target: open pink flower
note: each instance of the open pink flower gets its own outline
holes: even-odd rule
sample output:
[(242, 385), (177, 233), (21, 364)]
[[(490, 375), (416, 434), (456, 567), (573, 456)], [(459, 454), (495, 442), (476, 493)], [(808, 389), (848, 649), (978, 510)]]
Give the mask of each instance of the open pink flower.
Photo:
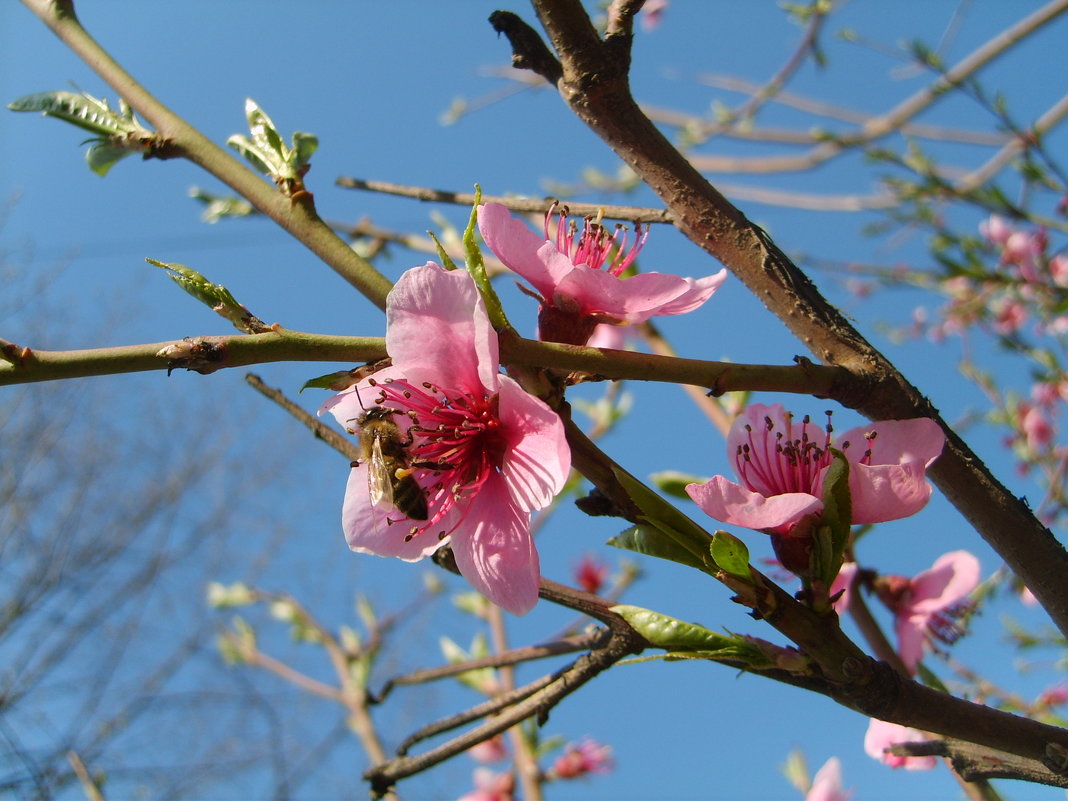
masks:
[(805, 797), (805, 801), (848, 801), (850, 794), (842, 789), (842, 779), (840, 762), (837, 757), (830, 757), (815, 775), (811, 786)]
[(565, 747), (564, 753), (555, 760), (551, 772), (554, 778), (561, 779), (572, 779), (586, 776), (593, 773), (609, 773), (614, 765), (611, 758), (611, 747), (598, 743), (590, 738), (586, 738), (578, 744), (570, 743)]
[(849, 478), (853, 524), (866, 524), (899, 519), (915, 513), (926, 505), (932, 489), (925, 479), (925, 469), (941, 452), (945, 438), (939, 426), (928, 418), (870, 423), (847, 431), (842, 437), (833, 438), (829, 417), (825, 427), (814, 426), (807, 416), (799, 423), (780, 405), (751, 404), (735, 421), (727, 437), (728, 458), (733, 460), (741, 483), (734, 482), (717, 475), (704, 484), (689, 484), (685, 491), (709, 516), (726, 523), (773, 533), (787, 534), (803, 519), (818, 516), (824, 508), (821, 498), (824, 475), (833, 458), (831, 447), (842, 451), (850, 463)]
[(411, 519), (391, 504), (373, 500), (366, 461), (357, 462), (350, 473), (343, 510), (343, 526), (350, 547), (355, 551), (416, 561), (449, 544), (461, 574), (491, 601), (518, 615), (530, 611), (537, 599), (540, 575), (538, 557), (529, 529), (530, 513), (549, 504), (569, 475), (570, 455), (560, 418), (542, 401), (525, 392), (515, 381), (499, 372), (498, 341), (473, 280), (463, 271), (447, 272), (432, 262), (405, 272), (388, 296), (386, 344), (393, 365), (328, 400), (319, 412), (329, 411), (351, 431), (359, 428), (368, 408), (383, 408), (405, 437), (406, 472), (413, 476), (427, 500), (427, 519)]
[(954, 642), (964, 633), (959, 621), (971, 608), (966, 598), (978, 585), (980, 578), (980, 565), (978, 559), (967, 551), (960, 550), (945, 554), (937, 559), (931, 568), (910, 579), (901, 576), (885, 575), (875, 579), (875, 590), (879, 597), (895, 614), (895, 628), (898, 638), (898, 653), (910, 672), (914, 674), (926, 648), (936, 640), (948, 644)]
[(530, 282), (540, 294), (539, 328), (542, 339), (585, 345), (597, 323), (641, 323), (655, 316), (682, 314), (701, 306), (727, 278), (725, 269), (705, 278), (695, 279), (652, 272), (623, 277), (643, 245), (648, 233), (638, 229), (634, 245), (628, 251), (625, 229), (618, 227), (612, 236), (597, 222), (587, 218), (580, 234), (577, 226), (569, 225), (565, 213), (560, 213), (554, 231), (551, 224), (554, 208), (547, 213), (544, 235), (534, 234), (521, 219), (513, 218), (502, 204), (489, 203), (478, 207), (478, 224), (483, 239), (502, 262)]
[(903, 767), (907, 770), (927, 770), (936, 767), (937, 759), (932, 756), (922, 756), (916, 757), (898, 756), (885, 752), (893, 745), (903, 743), (922, 742), (928, 739), (923, 733), (915, 729), (879, 720), (872, 718), (864, 739), (864, 748), (868, 755), (894, 768)]

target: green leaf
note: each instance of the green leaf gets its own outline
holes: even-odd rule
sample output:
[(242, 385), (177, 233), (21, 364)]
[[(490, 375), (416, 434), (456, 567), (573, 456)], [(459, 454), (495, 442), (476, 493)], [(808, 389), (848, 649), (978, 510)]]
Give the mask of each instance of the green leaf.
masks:
[(131, 112), (124, 113), (111, 110), (106, 100), (99, 99), (85, 93), (77, 93), (66, 91), (54, 91), (31, 94), (18, 98), (7, 105), (8, 109), (19, 112), (30, 111), (41, 111), (44, 115), (57, 118), (102, 137), (122, 136), (133, 133), (152, 134), (136, 122)]
[(288, 184), (289, 191), (300, 185), (301, 178), (307, 169), (311, 158), (319, 145), (316, 135), (298, 131), (292, 135), (292, 147), (287, 146), (270, 117), (250, 98), (245, 100), (245, 113), (250, 135), (234, 134), (227, 141), (227, 145), (239, 153), (258, 171), (266, 175), (279, 185)]
[(668, 650), (699, 651), (715, 651), (732, 648), (736, 645), (735, 639), (727, 635), (719, 634), (697, 624), (689, 623), (640, 607), (629, 605), (617, 605), (611, 610), (624, 618), (629, 624), (652, 644)]
[(676, 543), (674, 539), (664, 536), (660, 530), (652, 526), (643, 524), (633, 526), (607, 541), (608, 545), (642, 554), (659, 558), (685, 565), (700, 570), (707, 571), (707, 566), (689, 551)]
[(98, 140), (87, 149), (85, 159), (91, 171), (102, 177), (119, 161), (133, 153), (131, 149), (116, 146), (105, 140)]
[(24, 96), (9, 103), (7, 107), (14, 111), (40, 111), (46, 116), (55, 117), (94, 134), (88, 141), (91, 145), (86, 154), (87, 165), (95, 173), (103, 177), (113, 165), (133, 152), (145, 152), (154, 136), (153, 132), (140, 124), (127, 104), (120, 100), (120, 111), (111, 110), (106, 101), (87, 94), (64, 91), (54, 91)]
[(652, 644), (669, 652), (668, 658), (728, 659), (745, 663), (749, 669), (766, 669), (774, 666), (774, 662), (753, 642), (742, 636), (717, 633), (697, 624), (689, 623), (650, 610), (628, 605), (620, 605), (611, 608)]
[(317, 136), (305, 132), (295, 131), (292, 136), (293, 165), (298, 169), (310, 163), (310, 158), (317, 150), (319, 143)]
[(433, 231), (427, 232), (434, 244), (436, 249), (439, 261), (443, 268), (447, 271), (452, 271), (457, 269), (457, 265), (449, 255), (437, 236)]
[(849, 486), (849, 463), (843, 452), (832, 448), (833, 460), (825, 475), (822, 490), (823, 512), (821, 518), (820, 531), (816, 532), (814, 553), (817, 575), (830, 587), (842, 564), (844, 551), (849, 541), (852, 516), (851, 497)]
[(720, 530), (714, 534), (710, 549), (712, 557), (717, 565), (723, 570), (729, 574), (748, 581), (753, 580), (749, 564), (749, 553), (747, 547), (741, 540), (727, 532)]
[(481, 186), (475, 184), (475, 199), (467, 225), (462, 238), (467, 268), (482, 296), (491, 323), (497, 331), (514, 331), (505, 313), (500, 300), (488, 276), (483, 257), (476, 237), (477, 225), (477, 210), (481, 200)]
[(146, 257), (147, 262), (166, 270), (172, 279), (185, 291), (231, 322), (237, 329), (247, 333), (260, 333), (271, 329), (236, 300), (225, 286), (212, 283), (196, 270), (177, 263), (165, 263)]
[(685, 500), (691, 500), (685, 489), (687, 485), (695, 483), (704, 483), (708, 477), (701, 477), (686, 473), (668, 470), (655, 473), (650, 475), (650, 479), (657, 489), (670, 496)]
[(223, 196), (210, 193), (198, 187), (192, 187), (189, 191), (190, 197), (205, 205), (200, 219), (212, 225), (225, 217), (244, 217), (260, 213), (245, 199), (235, 195)]
[[(351, 371), (344, 370), (326, 374), (307, 380), (302, 386), (298, 392), (302, 392), (306, 389), (311, 388), (317, 388), (328, 389), (338, 392), (356, 383), (351, 381)], [(339, 387), (339, 383), (344, 385)]]
[(712, 536), (641, 482), (619, 467), (613, 467), (613, 473), (633, 501), (643, 513), (647, 523), (690, 554), (687, 561), (673, 559), (709, 572), (716, 568), (711, 561), (710, 548)]

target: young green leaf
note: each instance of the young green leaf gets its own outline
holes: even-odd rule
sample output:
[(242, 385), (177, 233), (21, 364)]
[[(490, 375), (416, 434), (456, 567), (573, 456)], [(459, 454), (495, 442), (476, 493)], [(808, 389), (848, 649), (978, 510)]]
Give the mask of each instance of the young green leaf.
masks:
[(706, 565), (689, 551), (676, 543), (674, 539), (664, 536), (660, 530), (650, 525), (634, 525), (607, 541), (608, 545), (646, 555), (652, 556), (681, 564), (700, 570), (707, 571)]
[(717, 566), (729, 574), (748, 581), (752, 579), (749, 563), (749, 553), (747, 548), (741, 540), (727, 532), (720, 530), (715, 533), (710, 547), (710, 552)]

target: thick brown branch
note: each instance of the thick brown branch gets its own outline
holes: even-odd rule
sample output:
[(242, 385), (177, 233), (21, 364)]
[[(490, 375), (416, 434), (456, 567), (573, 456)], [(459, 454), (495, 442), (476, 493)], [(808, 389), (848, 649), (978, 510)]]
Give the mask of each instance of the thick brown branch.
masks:
[(607, 53), (590, 25), (580, 4), (574, 0), (534, 0), (535, 8), (565, 68), (557, 87), (568, 104), (662, 199), (675, 214), (678, 228), (699, 246), (728, 266), (793, 332), (822, 361), (874, 379), (880, 390), (862, 397), (836, 398), (875, 420), (928, 416), (938, 421), (947, 433), (947, 447), (930, 474), (946, 495), (1034, 592), (1063, 632), (1068, 633), (1068, 554), (1023, 502), (1013, 497), (941, 418), (927, 399), (829, 303), (809, 280), (766, 235), (708, 183), (641, 112), (630, 94), (627, 76), (612, 53)]

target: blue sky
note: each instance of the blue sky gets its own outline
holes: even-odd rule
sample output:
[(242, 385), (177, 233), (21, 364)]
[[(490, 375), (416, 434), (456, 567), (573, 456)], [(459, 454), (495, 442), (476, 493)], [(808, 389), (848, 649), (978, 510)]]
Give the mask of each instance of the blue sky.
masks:
[[(156, 96), (218, 143), (244, 128), (243, 99), (253, 97), (284, 132), (313, 131), (321, 142), (307, 180), (323, 217), (415, 231), (433, 227), (432, 210), (459, 224), (467, 212), (334, 188), (339, 174), (467, 192), (476, 181), (489, 193), (542, 194), (546, 178), (569, 183), (588, 165), (612, 173), (617, 159), (547, 90), (527, 91), (445, 127), (439, 119), (456, 97), (478, 98), (505, 85), (484, 72), (507, 62), (509, 50), (484, 21), (495, 6), (472, 2), (154, 3), (84, 2), (78, 12), (89, 31)], [(354, 335), (380, 335), (382, 316), (312, 256), (263, 219), (204, 225), (187, 188), (223, 189), (188, 163), (126, 160), (102, 180), (84, 167), (80, 132), (57, 121), (0, 113), (0, 194), (17, 198), (0, 233), (5, 252), (33, 252), (36, 262), (70, 262), (50, 289), (89, 320), (103, 308), (123, 308), (125, 320), (84, 340), (59, 332), (25, 343), (19, 329), (0, 331), (9, 340), (41, 347), (74, 348), (227, 333), (227, 325), (179, 293), (144, 257), (187, 264), (226, 286), (262, 319), (296, 329)], [(862, 754), (865, 720), (826, 701), (712, 665), (650, 663), (616, 668), (553, 712), (549, 730), (575, 738), (588, 734), (614, 746), (618, 767), (610, 776), (548, 790), (557, 799), (765, 799), (797, 797), (777, 770), (791, 748), (803, 748), (813, 771), (835, 754), (857, 799), (937, 799), (959, 795), (945, 772), (894, 775)], [(740, 96), (701, 85), (694, 76), (716, 72), (761, 81), (775, 71), (799, 36), (773, 2), (690, 2), (673, 2), (660, 30), (636, 38), (632, 83), (638, 100), (697, 113)], [(348, 555), (336, 523), (347, 470), (342, 460), (297, 437), (285, 469), (293, 473), (295, 498), (274, 497), (267, 515), (292, 517), (308, 532), (284, 546), (292, 571), (275, 564), (264, 580), (332, 604), (325, 616), (345, 620), (353, 586), (397, 604), (418, 585), (421, 568)], [(805, 67), (792, 90), (875, 113), (925, 85), (925, 76), (901, 70), (885, 53), (834, 39), (833, 31), (846, 26), (890, 48), (909, 38), (936, 44), (958, 3), (913, 1), (893, 4), (851, 3), (830, 23), (827, 70)], [(605, 440), (606, 449), (638, 476), (670, 468), (702, 475), (728, 471), (722, 441), (673, 386), (633, 386), (633, 416)], [(706, 308), (661, 326), (684, 357), (787, 364), (803, 348), (731, 279)], [(0, 6), (0, 98), (75, 85), (96, 96), (115, 96), (20, 5)], [(926, 264), (924, 242), (914, 235), (873, 241), (857, 234), (864, 218), (741, 204), (787, 251), (831, 258)], [(126, 376), (108, 380), (132, 426), (157, 413), (137, 405), (139, 391), (159, 382), (210, 410), (248, 439), (269, 440), (288, 426), (274, 410), (226, 414), (250, 406), (240, 373)], [(865, 545), (867, 558), (886, 570), (913, 575), (949, 549), (973, 548), (990, 571), (998, 561), (947, 503), (939, 497), (916, 519), (882, 526)], [(642, 563), (645, 576), (626, 600), (670, 615), (760, 636), (767, 633), (728, 602), (724, 589), (673, 564)], [(1021, 120), (1046, 110), (1061, 90), (1034, 78), (1063, 60), (1063, 19), (991, 68), (988, 80), (1007, 95)], [(952, 420), (982, 400), (956, 373), (957, 347), (914, 343), (888, 352)], [(585, 551), (616, 559), (603, 545), (621, 526), (562, 511), (539, 539), (545, 575), (562, 580)], [(823, 193), (871, 191), (872, 170), (852, 161), (787, 176), (726, 176), (724, 181)], [(880, 347), (889, 348), (879, 322), (905, 323), (917, 296), (903, 292), (860, 303), (822, 275), (815, 278)], [(970, 3), (946, 58), (957, 59), (1035, 6), (1025, 2)], [(643, 268), (703, 276), (720, 268), (671, 230), (656, 228), (642, 257)], [(999, 681), (1016, 681), (993, 607), (958, 650), (963, 659), (973, 657)], [(409, 797), (451, 798), (467, 790), (469, 763), (461, 759), (400, 789)], [(434, 611), (405, 658), (410, 666), (438, 662), (435, 626), (466, 643), (468, 622)], [(511, 629), (514, 644), (539, 640), (571, 618), (542, 606)], [(977, 431), (972, 445), (1016, 491), (1027, 493), (993, 432)], [(970, 104), (952, 98), (929, 112), (924, 121), (978, 128), (990, 122)], [(264, 379), (294, 394), (305, 379), (343, 365), (265, 365)], [(359, 796), (353, 764), (339, 759), (334, 777), (315, 789)], [(316, 717), (292, 723), (294, 731), (330, 728), (337, 722), (333, 710), (315, 706)], [(508, 291), (509, 314), (532, 332), (533, 305)], [(809, 125), (796, 112), (771, 106), (760, 120), (769, 125)], [(1052, 788), (1008, 787), (1007, 798), (1060, 799)], [(983, 159), (983, 152), (959, 146), (945, 149), (945, 158), (967, 166)], [(392, 278), (424, 257), (399, 253), (381, 268)], [(827, 404), (813, 399), (766, 397), (818, 415)], [(252, 537), (248, 559), (219, 580), (244, 579), (257, 558)], [(442, 690), (437, 714), (474, 699)], [(727, 140), (716, 152), (753, 155), (764, 151)], [(1017, 685), (1025, 696), (1051, 681), (1048, 672)], [(256, 793), (255, 783), (226, 788), (226, 798)], [(1008, 604), (1011, 614), (1038, 623), (1039, 613)], [(403, 737), (410, 716), (387, 725), (390, 736)], [(749, 535), (755, 556), (771, 553), (759, 535)], [(851, 412), (835, 417), (840, 431), (856, 423)], [(300, 402), (312, 410), (320, 400), (305, 393)], [(630, 202), (654, 204), (648, 192)]]

